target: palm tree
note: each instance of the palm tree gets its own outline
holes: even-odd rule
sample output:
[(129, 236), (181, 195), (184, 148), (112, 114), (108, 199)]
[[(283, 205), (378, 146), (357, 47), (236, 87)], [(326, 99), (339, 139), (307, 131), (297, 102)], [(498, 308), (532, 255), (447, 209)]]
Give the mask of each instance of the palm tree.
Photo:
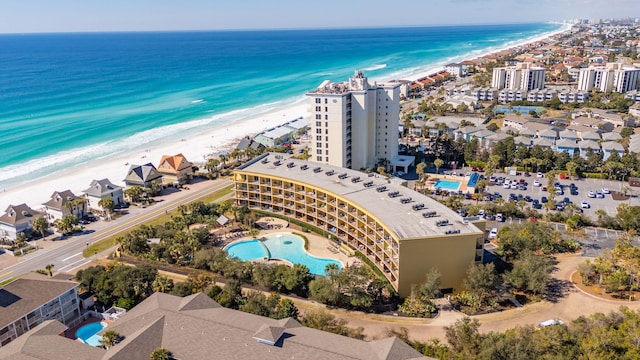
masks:
[(113, 210), (115, 206), (114, 200), (110, 197), (106, 197), (101, 199), (98, 203), (99, 206), (101, 206), (106, 215), (108, 219), (111, 219), (111, 213)]
[(164, 276), (158, 275), (154, 280), (151, 286), (153, 291), (156, 292), (161, 292), (166, 293), (170, 292), (173, 288), (174, 284), (173, 280)]
[(45, 267), (45, 269), (49, 275), (51, 277), (52, 277), (53, 271), (53, 269), (55, 265), (53, 264), (47, 264)]
[(45, 239), (45, 232), (49, 227), (49, 222), (43, 217), (38, 217), (33, 221), (32, 226), (34, 230), (40, 233), (43, 239)]
[(436, 167), (437, 173), (439, 173), (439, 169), (444, 163), (444, 161), (442, 159), (438, 158), (434, 160), (434, 166)]
[(100, 345), (106, 349), (108, 349), (112, 347), (120, 341), (121, 337), (119, 333), (114, 330), (108, 330), (102, 335), (102, 339), (100, 341)]
[(156, 348), (150, 355), (150, 360), (169, 360), (173, 358), (172, 353), (166, 349), (162, 348)]

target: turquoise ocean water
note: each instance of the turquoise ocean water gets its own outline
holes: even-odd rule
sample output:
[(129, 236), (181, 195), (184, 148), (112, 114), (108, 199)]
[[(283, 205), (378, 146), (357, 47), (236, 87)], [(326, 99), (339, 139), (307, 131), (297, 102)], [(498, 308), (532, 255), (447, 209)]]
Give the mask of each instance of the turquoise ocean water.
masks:
[(559, 24), (538, 23), (528, 24), (433, 27), (258, 31), (48, 34), (0, 35), (0, 189), (54, 173), (58, 170), (137, 149), (145, 148), (221, 126), (228, 126), (235, 121), (302, 101), (304, 93), (327, 79), (344, 81), (357, 69), (364, 69), (368, 77), (374, 80), (398, 79), (451, 61), (469, 58), (559, 29)]

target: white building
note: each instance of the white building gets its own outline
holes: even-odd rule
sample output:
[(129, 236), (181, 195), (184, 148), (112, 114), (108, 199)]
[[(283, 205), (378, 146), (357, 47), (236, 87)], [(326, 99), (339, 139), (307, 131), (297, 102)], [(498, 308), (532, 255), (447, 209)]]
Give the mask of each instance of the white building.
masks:
[(125, 204), (123, 193), (123, 187), (115, 185), (105, 178), (100, 180), (93, 180), (90, 185), (90, 187), (83, 191), (88, 202), (88, 208), (102, 213), (103, 209), (99, 202), (104, 198), (111, 198), (115, 206), (120, 206)]
[(444, 66), (444, 71), (445, 71), (456, 77), (461, 77), (466, 75), (466, 72), (464, 66), (460, 64), (456, 63), (451, 63)]
[(543, 89), (545, 80), (545, 67), (535, 67), (530, 63), (519, 63), (514, 66), (506, 67), (494, 68), (492, 78), (492, 87), (499, 89), (507, 89), (514, 90), (521, 89), (527, 91), (535, 89)]
[(578, 80), (578, 90), (589, 91), (595, 88), (602, 92), (613, 91), (620, 93), (624, 93), (630, 91), (638, 89), (638, 83), (640, 80), (640, 69), (632, 67), (626, 67), (620, 63), (609, 63), (605, 66), (598, 66), (581, 69)]
[(400, 105), (400, 83), (382, 84), (370, 84), (362, 71), (356, 71), (348, 82), (336, 83), (326, 80), (317, 88), (307, 93), (311, 107), (310, 111), (311, 115), (310, 134), (312, 142), (310, 160), (321, 163), (348, 168), (357, 169), (372, 167), (380, 160), (391, 160), (398, 152), (398, 136)]

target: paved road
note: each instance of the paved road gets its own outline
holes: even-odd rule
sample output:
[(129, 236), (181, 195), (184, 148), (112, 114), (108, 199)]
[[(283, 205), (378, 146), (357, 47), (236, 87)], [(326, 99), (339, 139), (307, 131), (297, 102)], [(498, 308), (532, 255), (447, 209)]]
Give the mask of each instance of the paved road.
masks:
[[(130, 213), (110, 222), (99, 222), (88, 226), (89, 231), (94, 230), (95, 232), (79, 236), (73, 236), (66, 239), (48, 243), (45, 248), (25, 256), (15, 264), (0, 270), (0, 282), (39, 269), (43, 269), (48, 264), (55, 264), (54, 270), (61, 272), (70, 272), (91, 262), (93, 258), (84, 258), (82, 253), (87, 246), (121, 231), (132, 228), (167, 211), (173, 210), (179, 205), (189, 202), (215, 191), (231, 186), (231, 181), (226, 179), (207, 181), (201, 184), (191, 186), (191, 190), (183, 191), (166, 200), (146, 209), (136, 209), (132, 208)], [(97, 227), (92, 230), (92, 226)]]

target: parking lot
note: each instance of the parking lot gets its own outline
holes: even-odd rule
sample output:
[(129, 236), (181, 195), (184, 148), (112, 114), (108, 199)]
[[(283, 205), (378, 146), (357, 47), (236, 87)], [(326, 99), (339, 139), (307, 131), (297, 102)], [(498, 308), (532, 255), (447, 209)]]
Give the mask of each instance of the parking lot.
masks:
[[(605, 194), (603, 198), (589, 198), (587, 195), (589, 191), (595, 191), (606, 188), (612, 191), (617, 191), (624, 192), (626, 183), (615, 181), (595, 179), (565, 180), (558, 180), (564, 191), (564, 195), (556, 195), (553, 186), (547, 191), (543, 191), (544, 187), (548, 186), (548, 181), (546, 177), (541, 178), (537, 178), (535, 173), (528, 177), (523, 175), (515, 176), (509, 176), (502, 174), (496, 174), (495, 177), (507, 177), (511, 180), (515, 180), (519, 182), (523, 180), (527, 183), (526, 190), (514, 189), (506, 189), (501, 185), (497, 184), (488, 186), (484, 192), (492, 194), (496, 192), (500, 194), (505, 200), (509, 200), (509, 195), (513, 193), (517, 196), (521, 194), (524, 197), (529, 196), (533, 199), (539, 200), (544, 196), (551, 200), (554, 196), (556, 202), (562, 201), (566, 197), (579, 208), (581, 207), (581, 202), (585, 201), (589, 204), (589, 208), (582, 209), (584, 214), (593, 220), (597, 219), (596, 210), (603, 210), (611, 216), (615, 216), (617, 206), (624, 203), (634, 206), (640, 206), (640, 201), (637, 196), (632, 196), (629, 200), (623, 201), (613, 200), (610, 194)], [(573, 182), (577, 189), (577, 195), (571, 195), (569, 187)], [(541, 186), (533, 186), (535, 180), (541, 181)], [(546, 212), (546, 209), (543, 207), (539, 212)], [(633, 188), (626, 190), (633, 194)], [(528, 206), (531, 206), (532, 202), (528, 202)]]

